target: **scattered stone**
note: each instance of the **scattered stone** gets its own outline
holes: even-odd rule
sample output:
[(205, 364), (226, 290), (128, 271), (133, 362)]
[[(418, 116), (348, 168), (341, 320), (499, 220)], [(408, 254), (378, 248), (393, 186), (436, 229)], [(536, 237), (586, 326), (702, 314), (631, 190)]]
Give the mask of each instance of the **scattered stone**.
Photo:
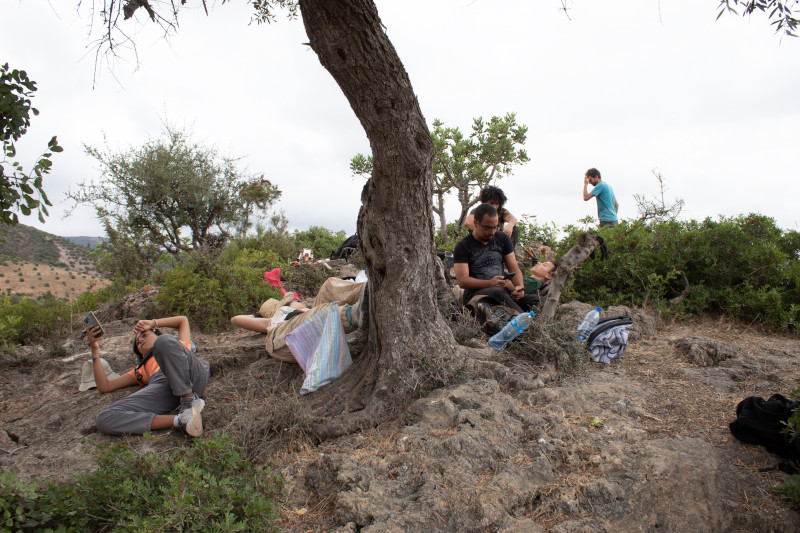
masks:
[(672, 341), (679, 353), (683, 354), (689, 363), (704, 367), (715, 366), (724, 360), (738, 356), (742, 352), (741, 348), (735, 345), (724, 343), (707, 338), (690, 336)]

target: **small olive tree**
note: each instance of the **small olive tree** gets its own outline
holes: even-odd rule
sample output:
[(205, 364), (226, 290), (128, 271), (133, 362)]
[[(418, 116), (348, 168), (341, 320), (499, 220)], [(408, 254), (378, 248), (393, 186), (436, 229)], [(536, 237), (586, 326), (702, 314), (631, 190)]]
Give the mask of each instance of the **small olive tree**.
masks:
[(199, 250), (214, 240), (215, 235), (227, 238), (237, 227), (246, 231), (252, 211), (270, 206), (280, 195), (280, 190), (262, 176), (249, 177), (236, 167), (236, 159), (220, 156), (216, 150), (193, 142), (186, 132), (167, 126), (164, 135), (139, 147), (116, 153), (86, 146), (86, 152), (100, 163), (101, 175), (98, 179), (81, 183), (78, 190), (67, 194), (74, 204), (88, 204), (94, 206), (100, 219), (106, 227), (114, 230), (117, 239), (150, 244), (173, 255), (190, 250)]

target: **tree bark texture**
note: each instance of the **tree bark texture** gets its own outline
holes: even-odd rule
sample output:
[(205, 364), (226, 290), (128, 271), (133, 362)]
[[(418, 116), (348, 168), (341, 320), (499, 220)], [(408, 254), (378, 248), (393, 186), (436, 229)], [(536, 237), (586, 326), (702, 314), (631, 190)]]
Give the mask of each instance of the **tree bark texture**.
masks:
[(558, 266), (551, 282), (551, 285), (544, 303), (542, 311), (543, 316), (550, 318), (554, 317), (562, 291), (573, 270), (585, 260), (599, 244), (600, 240), (597, 236), (587, 233), (582, 233), (579, 237), (577, 242), (559, 261)]
[(300, 0), (300, 8), (311, 47), (339, 85), (365, 130), (371, 146), (374, 160), (373, 172), (362, 192), (362, 205), (358, 219), (358, 232), (369, 278), (369, 341), (366, 349), (345, 375), (307, 398), (307, 406), (317, 415), (326, 417), (312, 429), (323, 439), (377, 424), (406, 404), (414, 391), (413, 361), (415, 357), (427, 357), (443, 362), (457, 353), (457, 347), (448, 326), (440, 316), (434, 290), (435, 267), (434, 224), (432, 215), (433, 171), (433, 143), (406, 71), (384, 30), (373, 2), (362, 0)]

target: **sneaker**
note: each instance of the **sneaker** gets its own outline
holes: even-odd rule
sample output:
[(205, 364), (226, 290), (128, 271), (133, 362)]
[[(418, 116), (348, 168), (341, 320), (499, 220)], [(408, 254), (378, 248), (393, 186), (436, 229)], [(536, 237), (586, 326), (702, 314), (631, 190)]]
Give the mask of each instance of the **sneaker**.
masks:
[(187, 434), (193, 437), (198, 437), (202, 435), (202, 420), (201, 411), (203, 410), (205, 403), (203, 399), (197, 398), (192, 401), (190, 407), (184, 407), (179, 416), (179, 420), (181, 427), (183, 427)]

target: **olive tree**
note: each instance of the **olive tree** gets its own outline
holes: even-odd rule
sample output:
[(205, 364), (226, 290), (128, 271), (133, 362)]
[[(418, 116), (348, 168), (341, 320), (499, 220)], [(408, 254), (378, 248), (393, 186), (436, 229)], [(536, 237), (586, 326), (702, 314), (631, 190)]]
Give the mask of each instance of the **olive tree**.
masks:
[(107, 228), (113, 228), (118, 238), (137, 236), (134, 242), (147, 242), (172, 255), (203, 248), (214, 234), (226, 237), (237, 227), (246, 231), (252, 210), (269, 207), (280, 195), (280, 190), (262, 177), (248, 177), (238, 168), (236, 159), (221, 156), (215, 149), (195, 143), (186, 132), (168, 126), (162, 136), (122, 152), (105, 151), (85, 145), (86, 152), (100, 164), (100, 177), (80, 184), (77, 190), (67, 194), (76, 204), (88, 204), (94, 206), (100, 219)]
[[(471, 207), (478, 203), (480, 192), (483, 188), (509, 174), (513, 166), (530, 161), (523, 148), (527, 133), (527, 126), (517, 124), (515, 113), (508, 113), (503, 117), (493, 116), (488, 122), (477, 116), (473, 121), (472, 132), (465, 136), (458, 127), (447, 127), (439, 120), (434, 120), (431, 135), (434, 145), (434, 184), (432, 200), (432, 210), (438, 220), (441, 239), (447, 241), (447, 217), (445, 213), (445, 199), (450, 194), (455, 194), (461, 207), (457, 220), (455, 234), (459, 235)], [(358, 154), (351, 159), (350, 168), (354, 175), (371, 176), (373, 167), (373, 157)]]

